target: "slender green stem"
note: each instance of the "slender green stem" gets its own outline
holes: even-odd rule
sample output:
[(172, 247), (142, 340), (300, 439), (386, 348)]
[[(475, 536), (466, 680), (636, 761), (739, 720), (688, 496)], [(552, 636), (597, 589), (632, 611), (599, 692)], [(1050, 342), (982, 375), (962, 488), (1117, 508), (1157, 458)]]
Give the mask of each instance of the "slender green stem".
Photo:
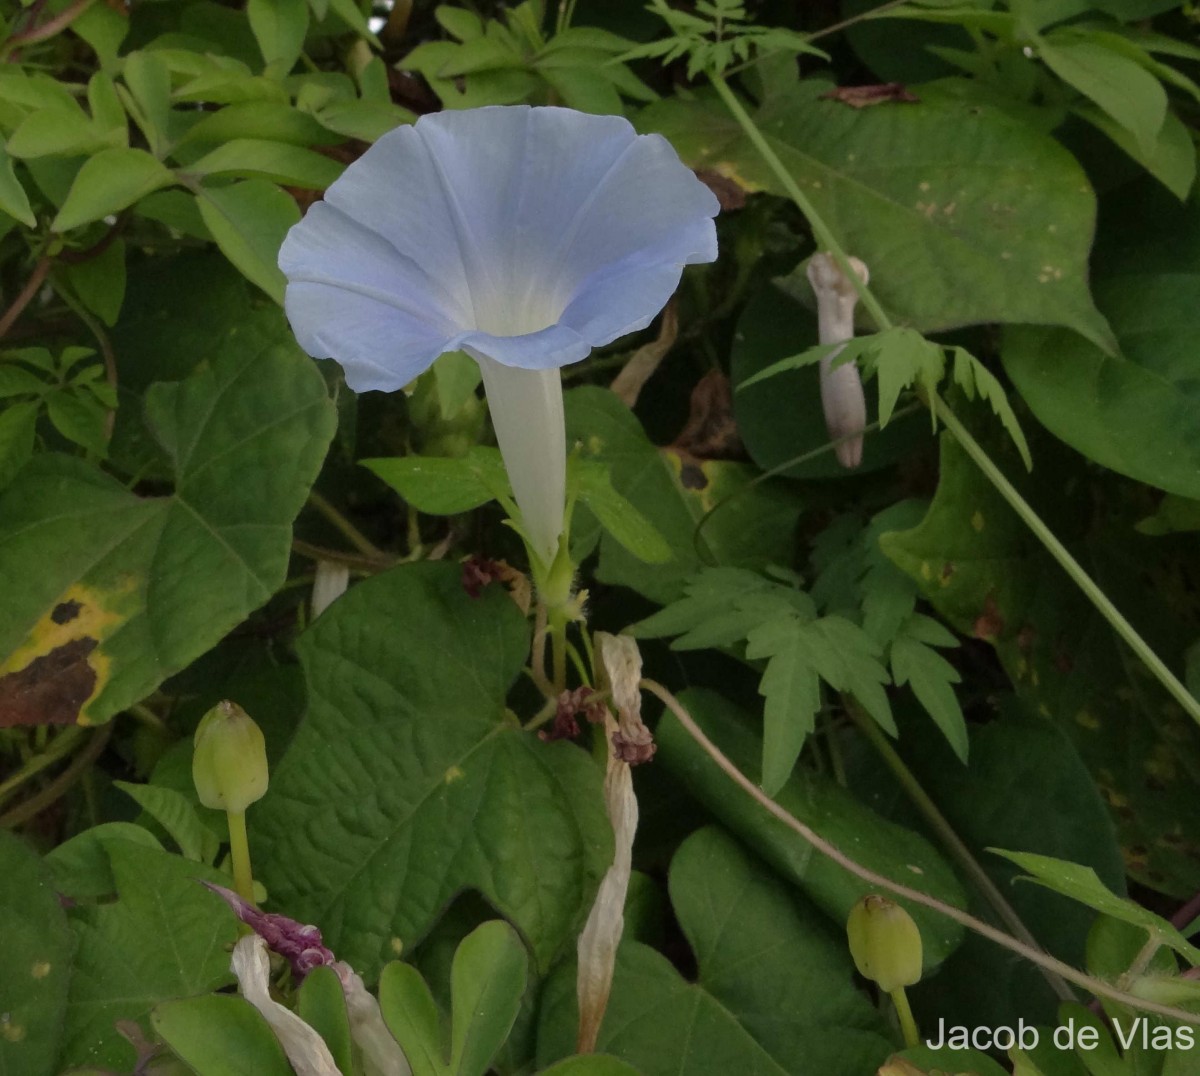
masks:
[(548, 698), (536, 714), (525, 724), (524, 729), (528, 731), (536, 730), (556, 716), (557, 710), (557, 700), (552, 698)]
[(386, 554), (381, 555), (367, 555), (353, 554), (312, 544), (299, 539), (294, 539), (292, 545), (293, 552), (315, 562), (324, 561), (345, 565), (355, 572), (366, 574), (376, 574), (400, 563), (400, 559)]
[[(814, 449), (791, 458), (759, 474), (708, 510), (695, 524), (692, 535), (693, 547), (702, 563), (713, 568), (720, 563), (702, 537), (702, 532), (715, 513), (758, 486), (787, 471), (835, 450), (838, 445), (855, 437), (872, 433), (881, 428), (878, 420), (864, 426), (861, 432), (847, 434), (840, 438), (825, 443)], [(890, 421), (895, 422), (923, 409), (923, 404), (913, 403), (893, 411)]]
[(709, 78), (720, 97), (784, 189), (807, 219), (819, 245), (831, 254), (845, 278), (855, 287), (864, 306), (880, 330), (892, 329), (892, 323), (877, 300), (850, 265), (847, 255), (838, 241), (773, 149), (721, 74), (710, 73)]
[(1039, 966), (1053, 971), (1067, 981), (1075, 983), (1092, 994), (1138, 1010), (1157, 1013), (1193, 1026), (1200, 1026), (1200, 1015), (1140, 998), (1121, 990), (1005, 933), (965, 911), (915, 888), (893, 880), (857, 862), (769, 797), (742, 772), (708, 737), (684, 707), (667, 688), (652, 679), (643, 679), (639, 686), (662, 701), (688, 733), (720, 769), (770, 814), (798, 835), (815, 850), (854, 876), (876, 887), (933, 911)]
[(314, 489), (309, 492), (308, 502), (349, 541), (359, 552), (368, 557), (379, 559), (387, 556), (376, 546), (330, 502)]
[(557, 693), (545, 672), (545, 657), (547, 633), (548, 613), (545, 603), (539, 601), (536, 609), (534, 627), (532, 638), (530, 670), (532, 679), (544, 695), (553, 703), (557, 701)]
[(566, 645), (568, 656), (579, 678), (581, 684), (591, 687), (589, 670), (585, 663), (582, 655), (576, 646), (568, 641)]
[[(1121, 637), (1193, 720), (1200, 724), (1200, 704), (1131, 625), (1016, 490), (942, 399), (934, 392), (928, 402), (929, 406), (1026, 524)], [(892, 328), (891, 322), (870, 290), (851, 269), (845, 253), (828, 227), (721, 75), (710, 73), (709, 77), (716, 91), (785, 190), (807, 219), (819, 244), (828, 249), (846, 278), (855, 286), (861, 300), (881, 330)]]
[(987, 453), (939, 395), (933, 393), (930, 404), (935, 414), (1011, 507), (1112, 627), (1190, 717), (1200, 725), (1200, 704), (1118, 609), (1009, 481)]
[(560, 0), (556, 21), (556, 26), (555, 30), (556, 34), (562, 33), (569, 28), (573, 17), (576, 4), (574, 0)]
[(166, 722), (145, 704), (135, 704), (128, 707), (127, 712), (142, 724), (160, 734), (166, 734), (168, 730)]
[(824, 725), (824, 738), (829, 758), (831, 770), (835, 780), (842, 788), (847, 788), (847, 777), (843, 755), (837, 736), (837, 731), (834, 721), (827, 716)]
[(100, 755), (112, 734), (114, 723), (110, 721), (93, 732), (86, 745), (59, 776), (35, 795), (17, 805), (0, 817), (0, 829), (14, 829), (31, 819), (47, 808), (65, 794), (77, 780), (84, 776), (90, 766)]
[(253, 879), (244, 811), (227, 811), (227, 817), (230, 841), (230, 852), (235, 891), (245, 900), (251, 904), (255, 903), (253, 887)]
[(567, 679), (566, 629), (567, 623), (561, 616), (557, 615), (557, 610), (550, 610), (549, 628), (552, 656), (552, 683), (556, 694), (560, 693), (566, 689)]
[(1151, 932), (1146, 942), (1136, 955), (1127, 969), (1118, 980), (1118, 985), (1125, 989), (1129, 988), (1135, 980), (1143, 974), (1163, 944), (1162, 938), (1155, 932)]
[(889, 0), (889, 2), (815, 31), (808, 35), (808, 41), (813, 41), (840, 31), (863, 21), (880, 18), (883, 13), (910, 1), (908, 0)]
[[(1015, 910), (962, 840), (874, 721), (850, 700), (846, 700), (846, 710), (858, 729), (884, 760), (905, 793), (943, 844), (1013, 935), (1031, 947), (1040, 948), (1040, 944), (1027, 928)], [(1076, 995), (1062, 977), (1042, 966), (1041, 971), (1052, 991), (1063, 1001), (1077, 1001)]]
[(921, 1045), (917, 1027), (904, 987), (899, 987), (889, 993), (889, 995), (895, 1007), (906, 1047), (915, 1047)]
[(0, 783), (0, 802), (6, 800), (27, 781), (68, 754), (83, 737), (86, 730), (81, 726), (71, 726), (60, 732), (48, 746), (46, 750), (31, 756), (21, 767)]
[(595, 682), (596, 661), (593, 642), (585, 621), (580, 620), (580, 633), (584, 648), (588, 667), (592, 672), (584, 678), (584, 683), (592, 687)]

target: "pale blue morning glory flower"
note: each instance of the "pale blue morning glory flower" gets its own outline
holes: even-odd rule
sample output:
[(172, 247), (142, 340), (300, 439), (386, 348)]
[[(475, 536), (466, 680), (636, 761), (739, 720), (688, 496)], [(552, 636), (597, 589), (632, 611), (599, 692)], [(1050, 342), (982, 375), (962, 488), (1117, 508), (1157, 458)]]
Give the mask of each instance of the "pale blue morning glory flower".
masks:
[(354, 391), (399, 389), (448, 351), (465, 350), (479, 362), (498, 440), (529, 541), (546, 566), (554, 559), (564, 518), (565, 448), (559, 367), (581, 360), (595, 347), (647, 326), (677, 288), (683, 265), (715, 260), (717, 200), (659, 135), (638, 135), (626, 120), (560, 108), (516, 106), (438, 113), (386, 134), (336, 181), (287, 236), (278, 261), (288, 280), (285, 309), (301, 345), (310, 355), (337, 359)]

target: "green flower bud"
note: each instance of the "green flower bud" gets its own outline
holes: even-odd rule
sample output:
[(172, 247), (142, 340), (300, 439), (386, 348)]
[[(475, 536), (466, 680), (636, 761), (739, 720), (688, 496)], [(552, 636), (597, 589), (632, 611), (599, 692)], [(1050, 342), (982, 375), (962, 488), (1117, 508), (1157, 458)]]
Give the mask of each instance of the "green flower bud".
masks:
[(919, 982), (922, 969), (922, 940), (915, 922), (903, 908), (882, 896), (871, 894), (861, 899), (851, 910), (847, 923), (847, 931), (850, 950), (858, 970), (864, 977), (877, 983), (883, 991), (890, 994), (897, 989)]
[(223, 811), (240, 813), (263, 796), (268, 788), (268, 767), (263, 734), (255, 722), (235, 703), (222, 701), (205, 715), (198, 726), (194, 737), (193, 780), (199, 799), (204, 806)]

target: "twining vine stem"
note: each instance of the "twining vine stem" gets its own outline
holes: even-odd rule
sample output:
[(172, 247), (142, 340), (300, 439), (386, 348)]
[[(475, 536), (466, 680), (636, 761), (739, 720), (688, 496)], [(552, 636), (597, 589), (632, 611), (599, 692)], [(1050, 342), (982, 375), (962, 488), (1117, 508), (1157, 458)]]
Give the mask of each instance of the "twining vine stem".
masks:
[(0, 339), (5, 336), (20, 315), (37, 294), (51, 269), (53, 261), (48, 255), (43, 255), (38, 261), (26, 283), (5, 312), (0, 317)]
[(642, 679), (639, 686), (663, 702), (689, 734), (709, 756), (719, 768), (773, 816), (795, 832), (812, 847), (853, 875), (874, 886), (938, 913), (1002, 947), (1011, 951), (1096, 995), (1131, 1008), (1154, 1013), (1194, 1026), (1200, 1026), (1200, 1014), (1142, 999), (1091, 976), (1054, 957), (1007, 934), (960, 909), (878, 873), (850, 858), (764, 793), (709, 739), (687, 710), (666, 687), (651, 679)]
[[(1191, 718), (1200, 724), (1200, 704), (1066, 549), (1029, 504), (1021, 496), (937, 392), (929, 391), (925, 402), (1013, 509), (1112, 627)], [(828, 250), (846, 279), (855, 287), (865, 308), (881, 332), (893, 328), (893, 323), (868, 287), (851, 268), (844, 250), (720, 73), (711, 71), (708, 77), (721, 99), (784, 189), (807, 219), (819, 246)]]
[[(873, 720), (862, 712), (851, 700), (847, 700), (845, 708), (855, 725), (881, 756), (905, 792), (948, 850), (1014, 936), (1032, 947), (1041, 948), (1020, 917), (923, 788)], [(1063, 1001), (1076, 1001), (1076, 996), (1061, 976), (1044, 966), (1039, 968), (1053, 992)]]
[(1200, 724), (1200, 704), (1124, 616), (1003, 474), (988, 454), (940, 397), (934, 394), (930, 402), (935, 414), (1022, 520), (1114, 629), (1187, 713)]

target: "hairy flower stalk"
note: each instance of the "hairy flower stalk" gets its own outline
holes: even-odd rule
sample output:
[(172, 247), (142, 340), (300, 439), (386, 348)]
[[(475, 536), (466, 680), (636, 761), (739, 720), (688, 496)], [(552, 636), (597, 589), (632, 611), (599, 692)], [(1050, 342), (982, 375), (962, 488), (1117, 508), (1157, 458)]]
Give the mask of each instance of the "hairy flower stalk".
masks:
[[(866, 405), (860, 374), (854, 360), (834, 365), (843, 348), (837, 348), (820, 360), (820, 392), (828, 433), (837, 442), (835, 450), (840, 465), (853, 469), (861, 463), (863, 444), (862, 432), (866, 425)], [(823, 345), (844, 343), (854, 337), (854, 309), (859, 297), (854, 284), (846, 278), (831, 255), (817, 252), (810, 260), (807, 275), (817, 299), (819, 342)], [(851, 257), (847, 260), (863, 284), (868, 283), (868, 268), (859, 259)]]
[(479, 363), (499, 446), (503, 454), (536, 579), (556, 605), (570, 595), (558, 550), (564, 525), (566, 448), (559, 367), (585, 359), (591, 350), (648, 325), (675, 291), (685, 264), (715, 260), (717, 200), (659, 135), (639, 135), (622, 117), (589, 115), (564, 108), (494, 107), (434, 114), (387, 133), (341, 176), (288, 234), (278, 260), (288, 280), (285, 308), (299, 342), (312, 356), (338, 360), (353, 391), (401, 389), (447, 351), (464, 350)]

